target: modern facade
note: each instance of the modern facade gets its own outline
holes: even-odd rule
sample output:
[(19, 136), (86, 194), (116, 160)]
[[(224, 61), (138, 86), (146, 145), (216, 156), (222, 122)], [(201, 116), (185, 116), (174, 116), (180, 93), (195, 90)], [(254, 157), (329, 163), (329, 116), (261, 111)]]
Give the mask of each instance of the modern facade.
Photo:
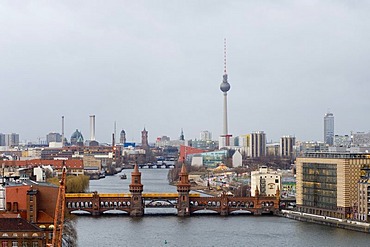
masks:
[(361, 169), (370, 165), (370, 159), (369, 155), (348, 153), (319, 153), (308, 153), (296, 159), (296, 201), (298, 210), (302, 212), (326, 216), (341, 218), (354, 218), (356, 212), (358, 192), (358, 183), (361, 173)]
[(294, 155), (295, 137), (293, 136), (284, 136), (280, 138), (280, 156), (283, 157), (291, 157), (291, 159)]
[(262, 131), (258, 131), (250, 134), (250, 140), (249, 138), (250, 144), (249, 143), (250, 152), (250, 156), (251, 158), (260, 157), (266, 156), (266, 134)]
[(361, 170), (361, 176), (358, 185), (358, 199), (357, 210), (355, 218), (361, 221), (370, 222), (370, 166), (364, 166)]
[(281, 191), (282, 185), (281, 178), (281, 174), (276, 171), (271, 170), (266, 166), (261, 166), (258, 171), (252, 171), (251, 174), (251, 195), (252, 197), (256, 196), (256, 190), (258, 190), (259, 194), (259, 195), (268, 196), (275, 196), (277, 190)]
[(0, 132), (0, 146), (7, 146), (9, 147), (14, 146), (18, 146), (19, 144), (19, 134), (14, 133), (6, 134), (1, 134)]
[(334, 114), (329, 112), (325, 114), (324, 119), (324, 143), (329, 144), (327, 145), (333, 146), (334, 142)]
[(198, 162), (201, 158), (202, 162), (201, 161), (202, 165), (208, 168), (215, 168), (220, 164), (225, 162), (225, 160), (228, 156), (228, 151), (226, 150), (220, 150), (216, 151), (199, 153), (188, 154), (186, 157), (187, 157), (187, 161), (192, 161), (194, 157)]

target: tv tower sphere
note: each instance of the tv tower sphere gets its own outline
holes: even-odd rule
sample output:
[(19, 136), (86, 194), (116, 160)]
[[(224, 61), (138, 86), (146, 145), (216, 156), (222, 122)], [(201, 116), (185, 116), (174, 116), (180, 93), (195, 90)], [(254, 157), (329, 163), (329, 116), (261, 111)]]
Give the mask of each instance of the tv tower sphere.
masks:
[(227, 74), (224, 74), (223, 77), (223, 81), (220, 86), (220, 90), (225, 93), (229, 91), (230, 89), (230, 85), (227, 80)]

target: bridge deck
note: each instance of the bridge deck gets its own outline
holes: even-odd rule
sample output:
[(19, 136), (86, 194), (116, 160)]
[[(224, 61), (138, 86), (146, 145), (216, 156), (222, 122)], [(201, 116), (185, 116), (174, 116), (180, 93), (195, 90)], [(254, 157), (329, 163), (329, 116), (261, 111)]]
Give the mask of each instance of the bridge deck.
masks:
[[(173, 199), (178, 198), (178, 193), (143, 193), (141, 197), (145, 199), (148, 198), (153, 198), (164, 199), (162, 198), (169, 199)], [(130, 198), (132, 194), (128, 193), (98, 193), (99, 197), (102, 198)], [(95, 193), (67, 193), (65, 198), (92, 198), (94, 194)], [(200, 197), (200, 193), (191, 193), (190, 192), (189, 197)]]

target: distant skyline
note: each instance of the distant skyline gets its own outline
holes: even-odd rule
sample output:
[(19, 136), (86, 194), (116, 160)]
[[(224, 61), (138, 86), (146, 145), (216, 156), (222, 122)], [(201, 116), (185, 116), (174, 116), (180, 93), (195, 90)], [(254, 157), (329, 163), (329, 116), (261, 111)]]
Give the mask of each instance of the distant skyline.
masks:
[(65, 135), (68, 139), (76, 129), (80, 129), (85, 139), (89, 138), (89, 115), (96, 114), (96, 141), (110, 142), (116, 120), (117, 136), (123, 128), (126, 132), (127, 141), (141, 142), (141, 131), (144, 127), (148, 130), (150, 143), (163, 134), (177, 140), (183, 128), (185, 139), (199, 138), (201, 130), (209, 130), (216, 141), (222, 133), (222, 110), (223, 96), (219, 89), (223, 73), (223, 41), (227, 38), (227, 60), (228, 80), (232, 87), (228, 94), (228, 132), (235, 136), (263, 130), (267, 140), (278, 141), (282, 135), (295, 135), (297, 140), (323, 140), (324, 116), (329, 108), (335, 118), (335, 134), (348, 134), (352, 131), (369, 131), (370, 117), (367, 113), (370, 106), (370, 71), (368, 67), (370, 56), (370, 3), (359, 1), (223, 1), (219, 0), (191, 1), (65, 1), (59, 2), (37, 1), (9, 1), (0, 2), (0, 39), (1, 133), (18, 133), (21, 140), (36, 141), (52, 131), (61, 133), (61, 117), (65, 115)]

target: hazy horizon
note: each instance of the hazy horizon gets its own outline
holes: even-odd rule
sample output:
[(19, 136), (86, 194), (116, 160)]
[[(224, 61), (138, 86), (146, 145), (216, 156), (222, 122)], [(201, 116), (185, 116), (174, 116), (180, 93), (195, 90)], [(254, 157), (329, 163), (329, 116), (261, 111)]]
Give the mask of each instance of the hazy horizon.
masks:
[(158, 136), (167, 136), (178, 140), (182, 128), (186, 139), (199, 139), (200, 131), (207, 130), (212, 132), (213, 139), (217, 140), (222, 131), (222, 93), (219, 88), (223, 73), (223, 41), (227, 38), (227, 69), (231, 88), (228, 94), (228, 123), (230, 135), (236, 136), (262, 130), (266, 133), (266, 139), (276, 141), (283, 135), (294, 135), (298, 141), (323, 140), (323, 117), (329, 110), (335, 116), (335, 134), (343, 135), (352, 132), (369, 132), (370, 117), (365, 114), (370, 105), (368, 98), (370, 89), (368, 64), (370, 57), (368, 46), (370, 39), (370, 3), (357, 1), (208, 1), (66, 1), (60, 2), (38, 1), (1, 1), (0, 6), (0, 76), (2, 97), (0, 133), (18, 133), (21, 140), (36, 141), (52, 131), (61, 133), (61, 117), (65, 115), (65, 135), (68, 139), (76, 129), (81, 130), (85, 140), (89, 138), (89, 115), (96, 114), (96, 139), (101, 142), (110, 142), (116, 120), (118, 134), (124, 128), (128, 141), (141, 142), (141, 130), (145, 127), (149, 132), (149, 141), (153, 143)]

